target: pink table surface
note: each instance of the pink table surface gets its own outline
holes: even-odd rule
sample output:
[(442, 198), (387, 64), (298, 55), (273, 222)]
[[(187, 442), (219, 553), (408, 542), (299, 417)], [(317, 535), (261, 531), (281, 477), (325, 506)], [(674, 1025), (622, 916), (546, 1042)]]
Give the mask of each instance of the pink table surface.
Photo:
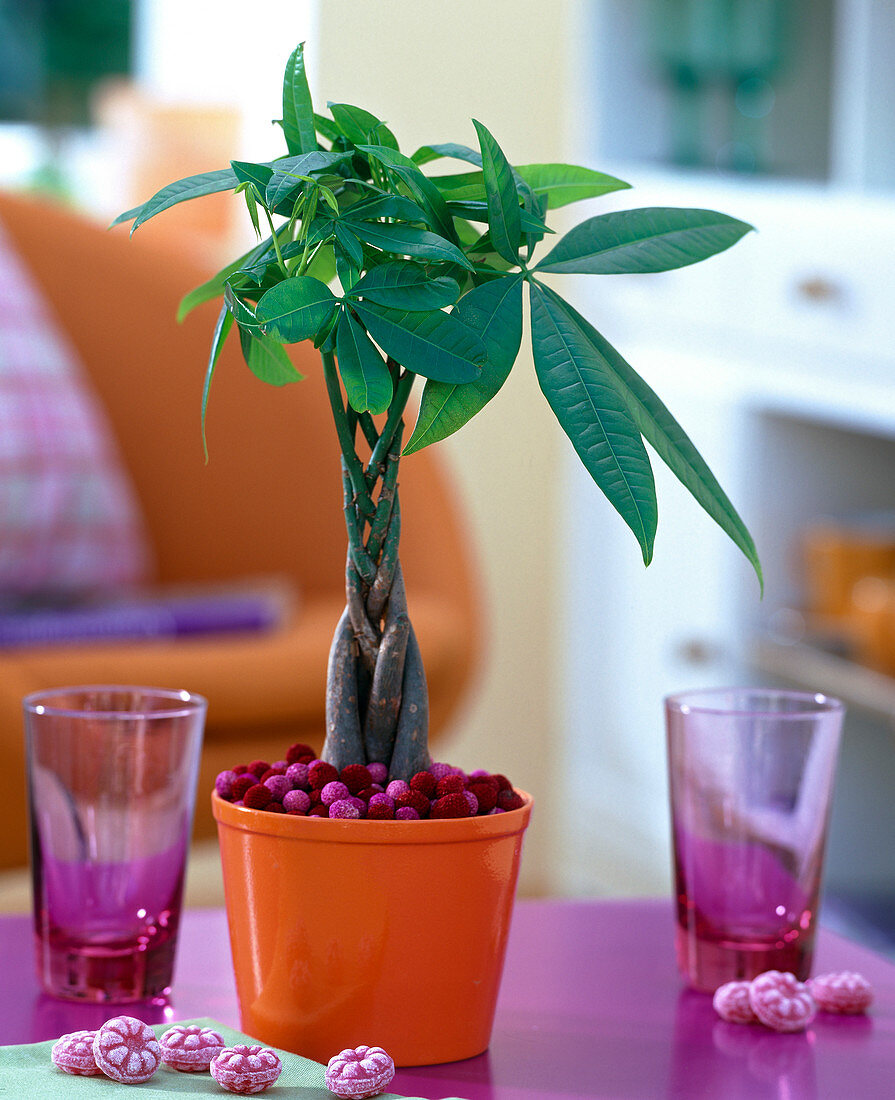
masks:
[[(714, 1015), (709, 997), (683, 988), (673, 961), (671, 904), (667, 901), (525, 901), (517, 905), (490, 1051), (476, 1058), (447, 1065), (398, 1070), (392, 1087), (398, 1092), (433, 1098), (458, 1096), (474, 1100), (555, 1100), (613, 1098), (705, 1100), (832, 1100), (895, 1097), (895, 964), (828, 932), (821, 932), (816, 970), (857, 969), (873, 982), (878, 996), (869, 1016), (857, 1018), (819, 1017), (806, 1034), (778, 1035), (759, 1028), (725, 1024)], [(0, 1045), (38, 1041), (102, 1023), (111, 1013), (108, 1008), (73, 1005), (41, 995), (34, 975), (30, 919), (26, 917), (0, 917)], [(127, 1011), (150, 1022), (206, 1016), (239, 1028), (224, 914), (218, 910), (194, 910), (183, 915), (173, 1002), (167, 1009), (131, 1005)]]

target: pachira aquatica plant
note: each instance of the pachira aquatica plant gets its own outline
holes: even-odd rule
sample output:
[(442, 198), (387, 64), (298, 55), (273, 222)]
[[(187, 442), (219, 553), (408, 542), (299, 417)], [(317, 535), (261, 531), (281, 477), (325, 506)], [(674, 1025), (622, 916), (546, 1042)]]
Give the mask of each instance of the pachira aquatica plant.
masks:
[[(328, 116), (314, 112), (300, 44), (287, 61), (283, 89), (284, 156), (264, 163), (232, 161), (230, 166), (177, 181), (117, 219), (139, 225), (180, 202), (227, 190), (243, 195), (260, 243), (183, 300), (181, 315), (210, 298), (223, 297), (201, 396), (203, 432), (211, 380), (224, 342), (235, 330), (247, 365), (261, 381), (278, 386), (301, 381), (283, 346), (310, 340), (319, 351), (341, 455), (348, 548), (346, 607), (334, 634), (327, 679), (325, 759), (335, 764), (383, 762), (393, 778), (407, 778), (428, 766), (426, 681), (420, 651), (408, 613), (399, 557), (399, 459), (456, 432), (499, 392), (517, 359), (522, 336), (523, 296), (528, 289), (533, 357), (540, 388), (588, 472), (637, 537), (646, 564), (652, 557), (657, 521), (656, 490), (645, 440), (762, 574), (748, 530), (699, 453), (660, 399), (613, 346), (541, 276), (661, 272), (689, 265), (729, 248), (752, 228), (729, 215), (700, 209), (646, 208), (604, 213), (589, 218), (557, 239), (545, 221), (549, 210), (630, 186), (592, 169), (562, 164), (511, 165), (487, 127), (474, 120), (479, 149), (451, 143), (427, 145), (406, 156), (388, 125), (363, 108), (330, 102)], [(405, 410), (417, 377), (424, 379), (415, 427), (405, 440)], [(428, 175), (424, 166), (445, 161), (466, 162), (461, 172)]]

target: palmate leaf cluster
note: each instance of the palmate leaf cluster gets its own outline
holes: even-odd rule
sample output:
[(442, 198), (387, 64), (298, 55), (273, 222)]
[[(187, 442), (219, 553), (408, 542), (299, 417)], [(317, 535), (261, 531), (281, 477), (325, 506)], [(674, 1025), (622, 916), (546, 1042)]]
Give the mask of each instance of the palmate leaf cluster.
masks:
[[(310, 339), (330, 364), (336, 363), (348, 406), (357, 415), (383, 414), (405, 400), (413, 375), (425, 378), (416, 425), (402, 453), (412, 453), (457, 431), (499, 392), (515, 363), (521, 343), (524, 290), (528, 286), (533, 357), (540, 388), (589, 473), (637, 537), (645, 563), (651, 559), (657, 521), (656, 491), (645, 440), (750, 560), (761, 578), (757, 553), (747, 529), (690, 439), (652, 389), (592, 325), (540, 277), (549, 274), (613, 274), (662, 272), (700, 261), (732, 246), (752, 227), (713, 210), (637, 208), (592, 216), (554, 241), (546, 220), (549, 210), (626, 188), (629, 184), (587, 168), (560, 164), (511, 165), (487, 127), (474, 121), (479, 147), (435, 143), (405, 155), (388, 125), (359, 107), (331, 102), (328, 117), (314, 112), (300, 45), (289, 58), (284, 79), (282, 126), (286, 155), (266, 163), (231, 162), (229, 167), (175, 182), (117, 220), (139, 225), (172, 205), (226, 189), (242, 194), (260, 239), (256, 247), (184, 298), (181, 315), (207, 299), (223, 296), (205, 379), (203, 425), (210, 385), (223, 342), (236, 330), (249, 368), (264, 381), (278, 386), (302, 379), (283, 346)], [(423, 167), (464, 161), (463, 171), (428, 175)]]

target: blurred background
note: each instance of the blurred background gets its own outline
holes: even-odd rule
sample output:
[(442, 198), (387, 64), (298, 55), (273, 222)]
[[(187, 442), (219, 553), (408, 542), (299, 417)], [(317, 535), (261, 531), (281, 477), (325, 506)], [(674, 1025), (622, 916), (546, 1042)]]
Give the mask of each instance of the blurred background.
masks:
[[(555, 227), (613, 207), (676, 205), (716, 208), (753, 223), (759, 231), (707, 264), (666, 274), (564, 282), (570, 298), (656, 389), (698, 446), (755, 536), (766, 574), (763, 600), (748, 564), (657, 461), (660, 519), (655, 561), (645, 572), (635, 542), (582, 470), (541, 396), (525, 354), (500, 395), (464, 430), (439, 446), (462, 494), (486, 595), (486, 649), (471, 692), (438, 752), (460, 766), (504, 771), (538, 800), (523, 867), (523, 894), (651, 895), (671, 889), (662, 697), (670, 691), (732, 683), (770, 682), (840, 694), (850, 707), (828, 855), (826, 916), (887, 950), (895, 943), (895, 741), (895, 390), (893, 386), (895, 231), (895, 4), (890, 0), (520, 0), (388, 0), (256, 0), (255, 5), (194, 0), (0, 0), (0, 187), (39, 189), (107, 220), (174, 178), (225, 165), (232, 156), (259, 161), (279, 155), (280, 82), (285, 59), (302, 39), (316, 105), (332, 100), (361, 104), (388, 122), (406, 150), (442, 140), (475, 144), (472, 116), (484, 120), (514, 163), (571, 161), (619, 175), (635, 189), (559, 212)], [(183, 248), (210, 266), (225, 262), (252, 233), (239, 202), (165, 213)]]

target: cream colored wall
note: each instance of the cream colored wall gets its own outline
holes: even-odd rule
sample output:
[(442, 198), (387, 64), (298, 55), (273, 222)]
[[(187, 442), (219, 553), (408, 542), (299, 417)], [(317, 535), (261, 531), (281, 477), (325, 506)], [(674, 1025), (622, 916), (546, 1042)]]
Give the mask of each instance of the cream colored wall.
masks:
[[(556, 653), (560, 449), (567, 445), (536, 385), (530, 353), (524, 349), (507, 384), (491, 404), (457, 435), (440, 444), (464, 492), (488, 595), (490, 622), (487, 655), (473, 699), (440, 754), (458, 765), (503, 771), (535, 796), (537, 806), (527, 841), (520, 888), (526, 893), (551, 889), (553, 764), (559, 753)], [(575, 41), (577, 5), (565, 0), (451, 0), (324, 0), (318, 11), (316, 56), (308, 58), (315, 99), (357, 103), (389, 122), (407, 152), (424, 143), (450, 141), (477, 145), (470, 117), (476, 117), (492, 131), (513, 163), (562, 160), (568, 132), (570, 53)]]

